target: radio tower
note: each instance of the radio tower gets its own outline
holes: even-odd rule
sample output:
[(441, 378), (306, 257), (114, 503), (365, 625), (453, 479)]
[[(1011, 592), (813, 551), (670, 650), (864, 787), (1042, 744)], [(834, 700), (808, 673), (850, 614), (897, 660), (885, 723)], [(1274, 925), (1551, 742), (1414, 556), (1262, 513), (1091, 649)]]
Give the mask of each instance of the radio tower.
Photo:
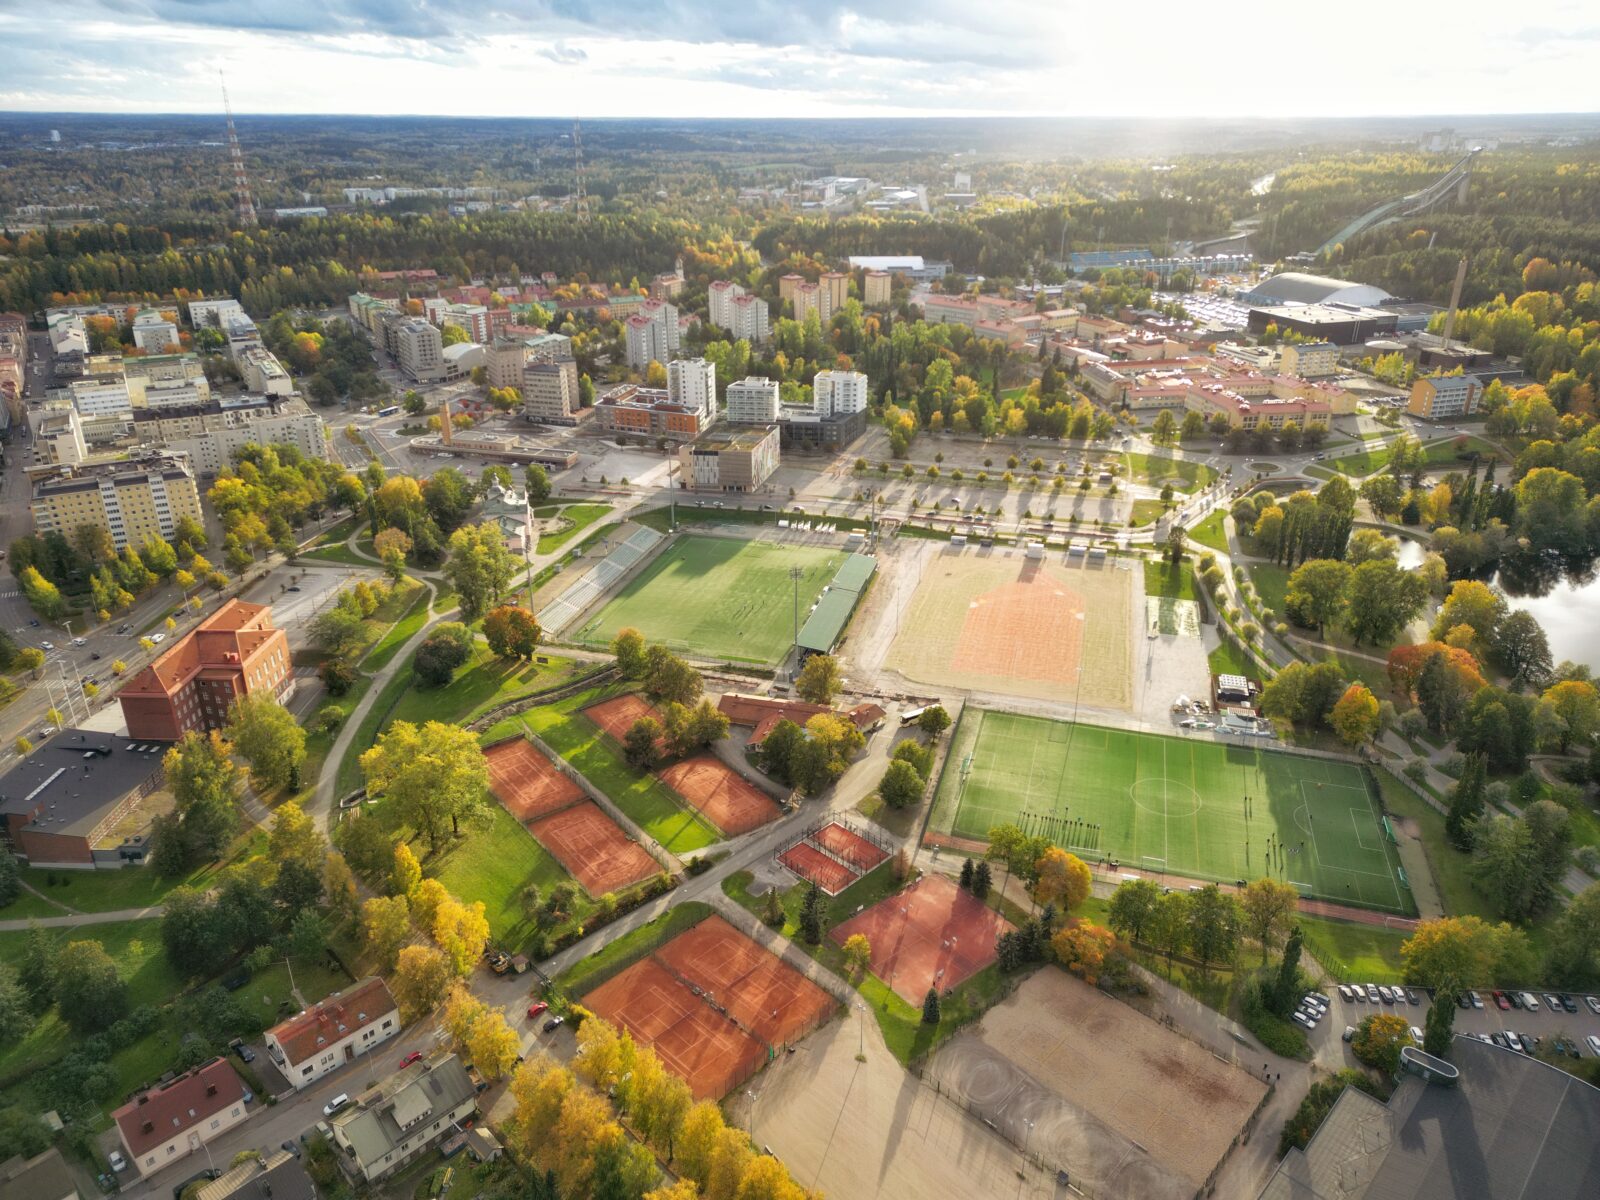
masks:
[(581, 221), (587, 221), (589, 214), (585, 186), (584, 163), (581, 136), (581, 119), (575, 118), (572, 137), (574, 150), (575, 180), (574, 209)]
[(242, 154), (236, 133), (224, 76), (219, 67), (219, 79), (222, 83), (227, 125), (227, 132), (234, 177), (237, 223), (242, 227), (256, 227), (258, 223), (257, 215), (251, 194)]

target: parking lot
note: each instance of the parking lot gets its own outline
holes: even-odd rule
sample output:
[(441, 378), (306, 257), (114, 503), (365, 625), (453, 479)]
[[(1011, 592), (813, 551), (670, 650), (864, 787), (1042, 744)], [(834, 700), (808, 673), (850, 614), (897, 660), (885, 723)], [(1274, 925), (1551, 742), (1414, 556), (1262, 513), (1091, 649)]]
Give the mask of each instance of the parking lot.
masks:
[[(1489, 989), (1467, 994), (1469, 1007), (1457, 1009), (1454, 1025), (1455, 1033), (1491, 1038), (1508, 1032), (1534, 1039), (1537, 1047), (1546, 1048), (1552, 1039), (1566, 1040), (1581, 1058), (1597, 1057), (1595, 1046), (1600, 1043), (1600, 997), (1577, 993), (1534, 993), (1536, 1009), (1511, 1007), (1510, 992), (1501, 993), (1509, 1007), (1502, 1009)], [(1346, 999), (1333, 984), (1321, 990), (1330, 1002), (1326, 1014), (1307, 1035), (1319, 1059), (1330, 1061), (1342, 1055), (1347, 1063), (1355, 1062), (1348, 1045), (1340, 1042), (1346, 1026), (1356, 1026), (1365, 1017), (1380, 1011), (1397, 1015), (1419, 1030), (1424, 1029), (1432, 999), (1425, 988), (1390, 989), (1391, 993), (1399, 993), (1399, 1000)], [(1578, 1011), (1570, 1012), (1560, 1003), (1564, 994)], [(1362, 997), (1367, 997), (1366, 985), (1362, 985)], [(1556, 1000), (1554, 1012), (1548, 1000)], [(1407, 1000), (1406, 991), (1416, 1000)]]

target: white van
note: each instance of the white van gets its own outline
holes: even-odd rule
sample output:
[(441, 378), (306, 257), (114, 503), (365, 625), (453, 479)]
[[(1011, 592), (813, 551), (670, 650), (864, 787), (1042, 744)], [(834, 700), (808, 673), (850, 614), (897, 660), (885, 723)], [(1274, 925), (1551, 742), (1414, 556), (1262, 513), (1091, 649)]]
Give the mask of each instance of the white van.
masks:
[(325, 1116), (331, 1116), (349, 1103), (350, 1099), (347, 1093), (341, 1093), (337, 1095), (324, 1106), (323, 1111)]

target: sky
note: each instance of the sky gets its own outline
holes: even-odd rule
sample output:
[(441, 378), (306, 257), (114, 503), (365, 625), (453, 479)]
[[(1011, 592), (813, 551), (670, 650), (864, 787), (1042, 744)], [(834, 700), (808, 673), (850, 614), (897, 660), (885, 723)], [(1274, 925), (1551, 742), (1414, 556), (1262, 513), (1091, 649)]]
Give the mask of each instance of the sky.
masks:
[(1591, 0), (1459, 0), (1447, 5), (1391, 0), (1340, 0), (1338, 4), (1069, 0), (518, 0), (145, 0), (0, 0), (0, 111), (215, 112), (221, 107), (216, 69), (225, 70), (235, 112), (614, 117), (784, 117), (1041, 115), (1166, 117), (1349, 116), (1592, 111), (1600, 106), (1593, 68), (1600, 50), (1600, 5)]

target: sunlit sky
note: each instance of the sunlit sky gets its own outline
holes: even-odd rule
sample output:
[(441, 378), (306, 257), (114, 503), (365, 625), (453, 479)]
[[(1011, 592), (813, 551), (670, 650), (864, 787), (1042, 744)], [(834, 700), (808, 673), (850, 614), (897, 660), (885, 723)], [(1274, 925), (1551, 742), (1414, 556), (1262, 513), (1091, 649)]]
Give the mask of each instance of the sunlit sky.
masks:
[(1457, 0), (1448, 4), (1347, 0), (1332, 5), (1052, 0), (722, 0), (718, 2), (575, 0), (266, 0), (260, 3), (214, 0), (0, 0), (0, 110), (111, 112), (213, 112), (219, 108), (216, 68), (223, 67), (238, 112), (422, 114), (505, 116), (809, 117), (918, 115), (1341, 116), (1592, 111), (1599, 107), (1600, 4), (1592, 0)]

